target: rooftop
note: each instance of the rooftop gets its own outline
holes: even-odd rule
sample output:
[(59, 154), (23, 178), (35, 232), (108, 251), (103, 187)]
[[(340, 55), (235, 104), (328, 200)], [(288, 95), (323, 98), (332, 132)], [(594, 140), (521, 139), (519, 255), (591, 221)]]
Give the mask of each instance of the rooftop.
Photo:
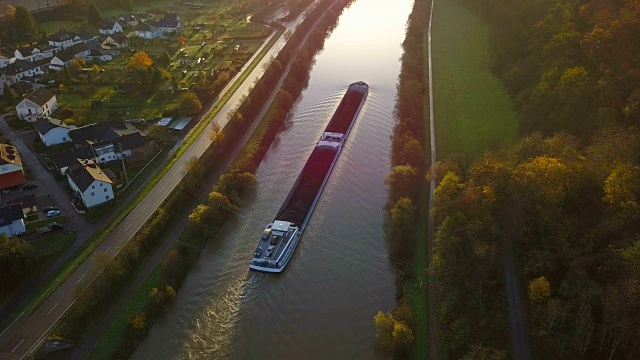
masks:
[(93, 160), (83, 160), (77, 159), (77, 163), (69, 167), (67, 174), (78, 187), (83, 192), (88, 189), (91, 184), (96, 180), (112, 184), (112, 182), (109, 178)]
[(17, 148), (12, 145), (4, 144), (0, 144), (0, 165), (13, 164), (22, 167), (22, 163), (21, 158), (18, 152)]
[(36, 121), (34, 125), (35, 129), (42, 135), (46, 134), (52, 129), (57, 127), (66, 128), (75, 128), (75, 126), (70, 126), (66, 124), (61, 120), (49, 117), (45, 118), (41, 118)]
[(24, 100), (28, 100), (40, 106), (43, 106), (50, 100), (55, 96), (55, 94), (48, 90), (44, 88), (40, 88), (29, 94)]
[(0, 226), (4, 226), (9, 225), (14, 221), (22, 219), (24, 217), (21, 205), (17, 204), (16, 205), (12, 205), (0, 208)]

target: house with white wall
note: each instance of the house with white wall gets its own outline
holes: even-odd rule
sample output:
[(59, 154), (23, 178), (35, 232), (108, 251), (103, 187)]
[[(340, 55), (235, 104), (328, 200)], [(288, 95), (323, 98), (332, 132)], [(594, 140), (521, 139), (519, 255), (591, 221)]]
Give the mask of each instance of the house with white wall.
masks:
[(48, 45), (29, 45), (31, 46), (19, 47), (17, 48), (14, 53), (16, 60), (23, 60), (32, 62), (36, 62), (45, 59), (53, 57), (57, 51), (62, 49), (58, 47), (52, 47)]
[(10, 58), (2, 55), (0, 55), (0, 68), (2, 68), (6, 67), (10, 64), (15, 61), (15, 59), (14, 57)]
[(126, 48), (129, 46), (129, 41), (127, 37), (124, 33), (120, 32), (119, 32), (107, 36), (103, 42), (102, 43), (103, 46), (108, 47), (113, 49), (115, 48), (119, 49)]
[(39, 88), (30, 94), (22, 101), (16, 107), (17, 114), (20, 120), (26, 120), (24, 121), (34, 122), (39, 118), (52, 116), (51, 115), (56, 111), (58, 107), (57, 99), (55, 94), (44, 88)]
[(73, 141), (69, 135), (69, 131), (78, 128), (75, 126), (66, 124), (61, 120), (48, 117), (39, 119), (35, 122), (34, 126), (39, 135), (40, 138), (46, 146), (51, 146), (63, 143), (71, 142)]
[(140, 38), (149, 39), (154, 39), (160, 36), (161, 35), (160, 31), (153, 27), (148, 24), (143, 24), (136, 28), (135, 32), (135, 36)]
[(99, 33), (105, 35), (110, 35), (119, 32), (123, 32), (123, 28), (122, 28), (121, 24), (118, 23), (118, 21), (112, 20), (104, 20), (99, 26)]
[(0, 233), (5, 234), (9, 237), (17, 236), (26, 233), (26, 227), (24, 223), (24, 215), (22, 210), (21, 205), (17, 204), (0, 208)]
[(102, 169), (92, 160), (78, 160), (77, 163), (69, 167), (66, 172), (67, 178), (70, 186), (74, 192), (82, 201), (87, 208), (98, 206), (113, 200), (114, 196), (112, 182)]
[(41, 65), (29, 61), (21, 60), (15, 60), (14, 62), (5, 67), (0, 69), (0, 73), (5, 76), (4, 81), (11, 85), (12, 85), (22, 80), (29, 80), (34, 77), (42, 75), (42, 70)]

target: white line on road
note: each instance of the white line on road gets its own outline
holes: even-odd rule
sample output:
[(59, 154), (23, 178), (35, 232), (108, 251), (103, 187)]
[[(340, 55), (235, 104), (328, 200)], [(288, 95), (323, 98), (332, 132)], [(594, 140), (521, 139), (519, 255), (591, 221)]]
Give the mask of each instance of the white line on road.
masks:
[(23, 338), (13, 349), (11, 352), (11, 353), (15, 352), (15, 349), (16, 351), (18, 347), (23, 343), (25, 339)]
[(148, 204), (142, 209), (145, 210), (149, 207), (149, 204)]
[(82, 277), (76, 282), (79, 283), (87, 274), (86, 273), (82, 275)]
[(46, 315), (49, 315), (58, 305), (58, 303), (56, 303), (49, 311)]
[(160, 190), (160, 192), (163, 192), (166, 187), (166, 185), (164, 185)]
[(108, 253), (111, 248), (111, 246), (104, 252), (107, 253)]
[(133, 225), (130, 224), (125, 230), (125, 232), (129, 230), (128, 229)]

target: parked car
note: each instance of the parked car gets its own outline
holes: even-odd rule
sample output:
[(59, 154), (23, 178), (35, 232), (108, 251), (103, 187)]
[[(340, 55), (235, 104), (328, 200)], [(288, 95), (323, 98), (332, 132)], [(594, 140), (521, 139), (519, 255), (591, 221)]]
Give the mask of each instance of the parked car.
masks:
[(43, 213), (45, 213), (45, 214), (49, 212), (49, 211), (58, 210), (59, 210), (58, 208), (51, 206), (47, 206), (49, 207), (46, 207), (42, 209)]
[(50, 217), (58, 216), (62, 213), (58, 210), (51, 210), (47, 212), (47, 216)]
[(11, 187), (2, 189), (2, 192), (5, 193), (10, 193), (12, 191), (18, 190), (21, 188), (18, 186), (15, 186)]
[(37, 184), (33, 183), (29, 183), (22, 186), (22, 190), (28, 190), (35, 189), (39, 186)]

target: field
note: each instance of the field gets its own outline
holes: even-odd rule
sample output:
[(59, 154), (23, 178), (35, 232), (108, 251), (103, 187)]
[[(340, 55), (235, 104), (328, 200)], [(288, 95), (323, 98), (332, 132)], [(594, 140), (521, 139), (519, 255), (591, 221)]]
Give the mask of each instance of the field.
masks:
[(468, 155), (477, 155), (488, 149), (492, 149), (514, 138), (516, 134), (516, 118), (509, 98), (502, 85), (489, 69), (489, 28), (479, 16), (463, 6), (459, 0), (436, 1), (434, 9), (432, 35), (433, 47), (434, 101), (436, 128), (436, 141), (438, 158), (442, 159), (454, 153), (462, 153)]

